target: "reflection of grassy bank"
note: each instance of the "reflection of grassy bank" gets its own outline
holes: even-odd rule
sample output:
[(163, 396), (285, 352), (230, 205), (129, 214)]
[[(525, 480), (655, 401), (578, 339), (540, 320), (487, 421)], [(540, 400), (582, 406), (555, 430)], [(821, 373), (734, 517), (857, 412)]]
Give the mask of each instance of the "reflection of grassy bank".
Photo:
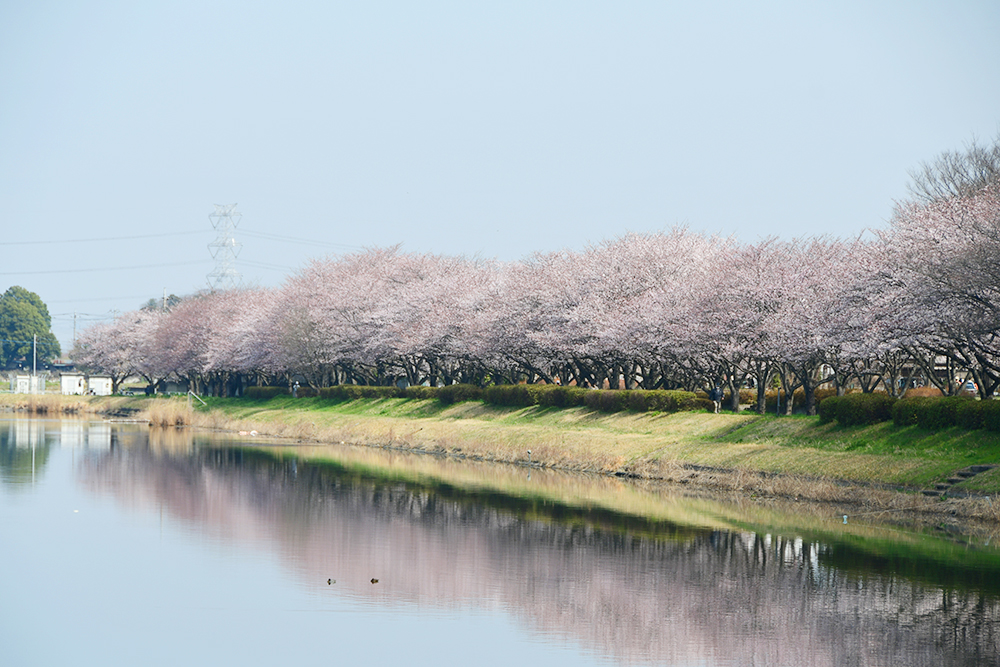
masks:
[(410, 492), (433, 495), (451, 501), (489, 506), (529, 519), (629, 536), (684, 541), (718, 530), (776, 535), (822, 545), (820, 562), (863, 575), (892, 573), (950, 588), (969, 588), (1000, 595), (1000, 552), (994, 544), (999, 533), (958, 536), (929, 527), (908, 529), (853, 520), (845, 525), (834, 508), (797, 503), (763, 507), (754, 503), (727, 503), (683, 494), (662, 485), (645, 484), (597, 475), (577, 475), (537, 469), (528, 471), (521, 467), (472, 464), (445, 457), (429, 457), (369, 448), (309, 446), (255, 450), (263, 460), (281, 461), (294, 458), (299, 464), (298, 474), (316, 474), (330, 477), (328, 484), (404, 485)]

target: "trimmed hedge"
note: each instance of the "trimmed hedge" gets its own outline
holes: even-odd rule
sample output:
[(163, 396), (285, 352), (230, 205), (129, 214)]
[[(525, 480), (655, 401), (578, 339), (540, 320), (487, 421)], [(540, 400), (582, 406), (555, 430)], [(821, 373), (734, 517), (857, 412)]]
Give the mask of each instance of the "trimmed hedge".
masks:
[(642, 412), (654, 411), (665, 412), (672, 412), (697, 409), (705, 407), (714, 411), (714, 403), (708, 399), (701, 399), (691, 392), (676, 390), (656, 390), (640, 391), (629, 391), (628, 402), (629, 409)]
[(483, 392), (483, 399), (485, 403), (494, 405), (514, 407), (524, 407), (539, 404), (537, 397), (540, 392), (541, 387), (549, 385), (536, 385), (518, 384), (516, 385), (498, 385), (487, 387)]
[(924, 397), (904, 398), (898, 402), (893, 411), (893, 421), (898, 426), (916, 425), (929, 430), (939, 430), (955, 426), (971, 430), (982, 429), (1000, 432), (1000, 401), (991, 400), (980, 401), (968, 396), (952, 396), (948, 397)]
[(420, 385), (407, 386), (403, 391), (403, 395), (405, 398), (425, 400), (430, 399), (437, 399), (438, 397), (439, 388), (435, 387)]
[(244, 395), (248, 399), (267, 400), (277, 396), (290, 394), (288, 387), (274, 386), (251, 386), (246, 388)]
[(1000, 433), (1000, 400), (976, 400), (970, 397), (961, 397), (965, 399), (958, 401), (956, 411), (956, 425), (971, 430), (981, 429)]
[(629, 401), (631, 392), (627, 390), (596, 390), (588, 393), (585, 397), (585, 404), (587, 408), (596, 411), (610, 413), (623, 411), (629, 408)]
[[(437, 400), (446, 405), (467, 401), (480, 400), (492, 405), (515, 407), (539, 406), (561, 408), (583, 406), (595, 411), (609, 413), (629, 410), (639, 412), (668, 412), (703, 410), (712, 411), (715, 405), (701, 393), (672, 390), (594, 390), (571, 386), (532, 384), (498, 385), (482, 389), (474, 385), (460, 384), (441, 387), (411, 386), (404, 389), (392, 386), (337, 385), (316, 390), (310, 387), (299, 386), (298, 397), (318, 396), (326, 400), (341, 402), (363, 398), (401, 398)], [(897, 402), (884, 394), (851, 394), (838, 398), (833, 390), (817, 391), (817, 404), (822, 424), (836, 419), (842, 425), (875, 423), (893, 418), (899, 424), (918, 424), (915, 412), (908, 407), (917, 402), (934, 399), (909, 399)], [(961, 403), (953, 420), (962, 419), (961, 424), (967, 428), (990, 428), (1000, 432), (1000, 401), (979, 402), (966, 398)], [(264, 400), (291, 393), (287, 387), (248, 387), (245, 394), (247, 398)], [(773, 411), (774, 392), (769, 392), (768, 397)], [(801, 390), (796, 392), (797, 405), (802, 398)], [(741, 389), (741, 402), (746, 391)]]
[(918, 397), (903, 398), (896, 403), (893, 407), (893, 421), (896, 426), (903, 427), (917, 424), (917, 414), (923, 404), (936, 399), (929, 397), (918, 396)]
[(687, 409), (691, 411), (704, 410), (710, 412), (714, 412), (714, 402), (709, 399), (696, 398), (692, 400), (691, 407)]
[[(460, 384), (441, 387), (411, 386), (403, 389), (393, 386), (338, 385), (317, 390), (300, 386), (298, 392), (299, 397), (317, 396), (325, 400), (340, 402), (365, 398), (388, 398), (435, 399), (446, 405), (465, 401), (482, 400), (486, 403), (499, 406), (524, 407), (535, 405), (560, 408), (585, 406), (592, 410), (609, 413), (630, 410), (640, 412), (675, 412), (685, 410), (713, 410), (712, 402), (691, 392), (670, 390), (591, 390), (573, 386), (547, 385), (536, 384), (498, 385), (482, 389), (474, 385)], [(246, 393), (247, 398), (267, 399), (291, 393), (286, 387), (250, 387)]]
[(983, 402), (974, 400), (963, 401), (963, 402), (957, 406), (955, 417), (956, 425), (969, 430), (983, 429), (984, 413), (992, 401)]
[(395, 386), (369, 386), (344, 384), (320, 389), (319, 394), (321, 398), (334, 401), (345, 401), (363, 398), (398, 398), (403, 396), (403, 391)]
[(940, 430), (958, 425), (958, 410), (962, 403), (973, 401), (972, 397), (945, 397), (929, 401), (923, 409), (917, 412), (917, 424), (922, 428), (930, 430)]
[(515, 407), (538, 405), (546, 407), (562, 407), (585, 406), (592, 410), (609, 413), (630, 410), (642, 412), (653, 411), (672, 412), (713, 407), (711, 401), (698, 399), (693, 392), (657, 390), (590, 390), (572, 386), (519, 384), (515, 385), (497, 385), (486, 388), (483, 392), (483, 400), (488, 404)]
[(982, 424), (984, 429), (993, 432), (1000, 432), (1000, 400), (995, 399), (991, 400), (977, 402), (981, 405), (982, 415)]
[(455, 384), (437, 388), (437, 398), (442, 404), (449, 405), (455, 403), (482, 399), (483, 390), (478, 386), (467, 384)]
[(893, 407), (897, 400), (885, 393), (855, 393), (841, 396), (828, 396), (818, 403), (817, 409), (820, 416), (820, 423), (828, 423), (835, 420), (842, 426), (867, 425), (891, 420), (893, 416)]
[(585, 397), (591, 391), (586, 389), (574, 386), (546, 385), (542, 385), (535, 394), (538, 404), (547, 407), (568, 407), (581, 406), (585, 405)]

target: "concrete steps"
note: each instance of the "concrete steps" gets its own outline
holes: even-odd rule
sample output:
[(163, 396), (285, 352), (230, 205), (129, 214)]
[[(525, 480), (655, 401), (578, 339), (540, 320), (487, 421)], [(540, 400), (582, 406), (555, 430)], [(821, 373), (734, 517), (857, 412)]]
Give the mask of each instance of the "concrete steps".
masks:
[(980, 464), (982, 465), (973, 465), (961, 470), (957, 471), (944, 482), (936, 483), (933, 489), (926, 489), (922, 491), (922, 495), (933, 497), (940, 497), (946, 495), (953, 485), (962, 482), (966, 481), (978, 474), (993, 469), (997, 465)]

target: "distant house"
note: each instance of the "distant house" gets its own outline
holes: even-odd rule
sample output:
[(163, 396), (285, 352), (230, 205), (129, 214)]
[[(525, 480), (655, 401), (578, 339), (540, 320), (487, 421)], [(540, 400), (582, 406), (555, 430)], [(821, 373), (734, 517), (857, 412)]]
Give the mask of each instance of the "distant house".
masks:
[(65, 372), (60, 375), (61, 395), (82, 395), (86, 393), (87, 389), (86, 376), (82, 373), (67, 373)]
[(111, 378), (106, 376), (90, 376), (87, 381), (88, 393), (101, 396), (111, 396), (113, 384)]
[(88, 376), (83, 373), (67, 372), (61, 374), (60, 381), (62, 395), (81, 395), (85, 394), (96, 395), (111, 395), (112, 391), (112, 381), (110, 377), (106, 376)]

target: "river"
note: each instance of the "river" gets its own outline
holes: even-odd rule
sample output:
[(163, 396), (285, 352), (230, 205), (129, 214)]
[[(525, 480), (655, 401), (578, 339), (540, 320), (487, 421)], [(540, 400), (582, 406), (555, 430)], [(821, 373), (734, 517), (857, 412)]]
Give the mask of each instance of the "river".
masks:
[(989, 535), (843, 520), (819, 512), (764, 510), (686, 495), (674, 489), (610, 478), (487, 464), (350, 446), (290, 447), (249, 438), (96, 421), (0, 419), (0, 665), (183, 665), (476, 664), (735, 666), (1000, 665), (1000, 553)]

